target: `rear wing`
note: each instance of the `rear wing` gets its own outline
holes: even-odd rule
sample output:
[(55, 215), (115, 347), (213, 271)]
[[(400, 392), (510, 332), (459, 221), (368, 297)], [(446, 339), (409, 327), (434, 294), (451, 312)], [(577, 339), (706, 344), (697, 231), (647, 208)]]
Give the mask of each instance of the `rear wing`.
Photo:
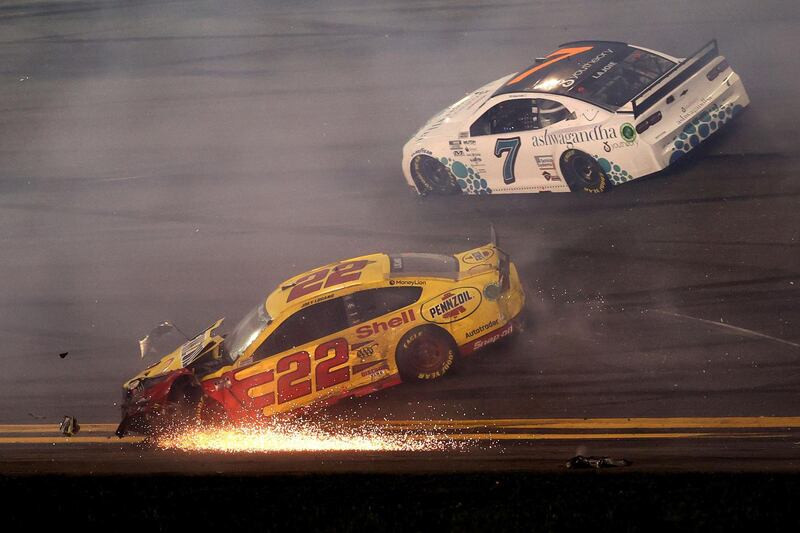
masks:
[(490, 228), (491, 244), (493, 245), (498, 256), (498, 261), (499, 279), (501, 286), (501, 288), (504, 292), (510, 288), (510, 256), (499, 247), (499, 238), (493, 224)]
[(712, 39), (695, 53), (678, 64), (632, 100), (633, 111), (634, 117), (638, 117), (648, 109), (667, 96), (678, 87), (719, 55), (716, 39)]

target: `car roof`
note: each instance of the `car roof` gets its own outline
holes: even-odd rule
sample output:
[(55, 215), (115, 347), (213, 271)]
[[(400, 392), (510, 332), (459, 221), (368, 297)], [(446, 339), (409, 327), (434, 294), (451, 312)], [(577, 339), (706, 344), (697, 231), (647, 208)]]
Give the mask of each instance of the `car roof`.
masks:
[(492, 96), (496, 96), (510, 93), (529, 92), (537, 92), (557, 94), (575, 97), (560, 82), (575, 77), (574, 84), (579, 84), (584, 78), (592, 75), (595, 71), (590, 68), (582, 69), (582, 67), (604, 53), (610, 57), (619, 57), (632, 48), (627, 43), (614, 41), (588, 40), (571, 42), (560, 45), (559, 49), (547, 55), (544, 61), (540, 61), (521, 70), (498, 88)]
[[(265, 304), (267, 313), (273, 318), (277, 318), (290, 309), (307, 305), (313, 302), (325, 300), (327, 296), (332, 298), (334, 293), (343, 289), (372, 284), (386, 279), (390, 271), (390, 263), (388, 255), (380, 253), (361, 256), (328, 264), (313, 269), (293, 277), (280, 284), (273, 292), (268, 295)], [(359, 276), (355, 279), (349, 280), (345, 282), (322, 287), (317, 290), (310, 291), (300, 296), (292, 296), (289, 300), (293, 288), (297, 286), (299, 282), (312, 281), (315, 285), (320, 283), (315, 279), (309, 280), (305, 278), (323, 270), (331, 272), (339, 266), (354, 261), (367, 261), (366, 266), (359, 270)], [(319, 280), (329, 282), (328, 273), (320, 275)]]

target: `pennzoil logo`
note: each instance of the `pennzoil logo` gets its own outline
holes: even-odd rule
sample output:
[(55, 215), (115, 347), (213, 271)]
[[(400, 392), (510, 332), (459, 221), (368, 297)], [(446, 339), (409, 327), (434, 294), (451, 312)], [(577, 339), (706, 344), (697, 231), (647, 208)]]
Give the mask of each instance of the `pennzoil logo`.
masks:
[(462, 256), (462, 261), (467, 264), (475, 264), (484, 262), (490, 258), (494, 255), (494, 250), (487, 248), (467, 253)]
[(481, 292), (477, 289), (472, 287), (462, 287), (447, 291), (430, 299), (421, 306), (421, 314), (426, 321), (435, 323), (444, 324), (452, 323), (465, 318), (472, 314), (479, 306), (482, 300)]

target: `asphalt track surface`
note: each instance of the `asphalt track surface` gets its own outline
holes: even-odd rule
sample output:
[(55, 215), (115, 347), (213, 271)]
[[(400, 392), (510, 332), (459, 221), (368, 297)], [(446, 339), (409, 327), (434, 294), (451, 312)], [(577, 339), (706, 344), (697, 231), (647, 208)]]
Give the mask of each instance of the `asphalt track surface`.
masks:
[[(796, 88), (800, 66), (796, 49), (797, 10), (787, 2), (607, 2), (601, 7), (583, 2), (298, 2), (269, 7), (250, 2), (88, 1), (8, 2), (0, 5), (0, 328), (2, 335), (0, 389), (0, 473), (261, 472), (331, 471), (396, 472), (559, 469), (574, 453), (626, 456), (641, 470), (797, 470), (800, 465), (800, 227)], [(304, 455), (201, 455), (157, 450), (108, 438), (109, 425), (66, 440), (52, 431), (64, 414), (102, 425), (116, 422), (120, 383), (140, 369), (136, 340), (166, 318), (195, 332), (222, 315), (234, 322), (284, 278), (332, 260), (378, 251), (458, 252), (485, 242), (492, 223), (522, 274), (533, 324), (513, 342), (479, 352), (440, 383), (399, 386), (371, 397), (340, 403), (330, 413), (343, 419), (474, 421), (494, 429), (464, 452)], [(753, 102), (749, 111), (666, 173), (622, 186), (602, 197), (565, 194), (419, 199), (408, 192), (399, 168), (402, 143), (433, 113), (489, 80), (519, 69), (563, 41), (590, 38), (625, 40), (678, 55), (688, 55), (712, 36), (741, 76)], [(584, 428), (541, 428), (562, 420), (587, 420)]]

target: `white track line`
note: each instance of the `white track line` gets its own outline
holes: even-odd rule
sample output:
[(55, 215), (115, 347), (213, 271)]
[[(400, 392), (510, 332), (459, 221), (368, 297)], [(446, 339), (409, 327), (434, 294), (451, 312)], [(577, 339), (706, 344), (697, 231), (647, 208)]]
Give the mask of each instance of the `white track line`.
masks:
[(661, 310), (652, 310), (653, 312), (661, 314), (695, 321), (719, 327), (724, 329), (728, 329), (747, 336), (751, 336), (765, 339), (797, 348), (800, 348), (800, 344), (788, 341), (783, 339), (770, 336), (759, 332), (744, 328), (739, 327), (724, 323), (690, 316)]

